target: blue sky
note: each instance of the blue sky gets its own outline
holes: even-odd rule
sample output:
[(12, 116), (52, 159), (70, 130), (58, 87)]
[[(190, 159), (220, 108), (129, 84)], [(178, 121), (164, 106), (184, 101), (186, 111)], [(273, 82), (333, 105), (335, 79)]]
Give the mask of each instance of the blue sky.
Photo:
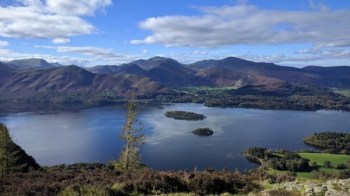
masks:
[(117, 65), (139, 59), (145, 59), (155, 56), (161, 56), (173, 58), (183, 63), (189, 63), (204, 59), (217, 59), (233, 56), (249, 60), (301, 67), (308, 65), (332, 66), (341, 65), (350, 65), (350, 1), (346, 0), (262, 0), (180, 0), (174, 1), (152, 0), (5, 0), (0, 0), (0, 60), (5, 61), (14, 59), (31, 58), (43, 58), (49, 61), (84, 66), (107, 64)]

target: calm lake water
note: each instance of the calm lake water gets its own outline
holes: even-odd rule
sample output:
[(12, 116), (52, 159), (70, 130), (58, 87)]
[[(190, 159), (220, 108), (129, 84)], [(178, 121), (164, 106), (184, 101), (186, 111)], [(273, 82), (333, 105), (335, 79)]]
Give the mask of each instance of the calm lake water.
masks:
[[(146, 142), (142, 147), (142, 160), (147, 166), (157, 169), (203, 169), (211, 167), (217, 169), (227, 168), (232, 169), (236, 168), (241, 170), (254, 168), (256, 165), (245, 160), (239, 153), (252, 146), (258, 146), (276, 149), (282, 148), (292, 150), (313, 149), (302, 142), (303, 138), (315, 132), (328, 131), (341, 131), (350, 132), (350, 113), (346, 112), (330, 111), (305, 112), (299, 111), (285, 111), (230, 108), (211, 108), (198, 104), (169, 104), (158, 106), (145, 107), (140, 115), (146, 137)], [(0, 116), (0, 121), (7, 125), (14, 140), (21, 146), (42, 165), (53, 165), (65, 163), (67, 164), (79, 162), (106, 162), (117, 157), (122, 148), (123, 144), (119, 137), (125, 118), (125, 109), (120, 106), (109, 106), (68, 112), (20, 113), (4, 114)], [(164, 113), (170, 110), (180, 110), (191, 111), (204, 114), (208, 117), (202, 121), (184, 121), (165, 118)], [(214, 132), (213, 136), (205, 137), (194, 136), (190, 131), (200, 127), (210, 127)]]

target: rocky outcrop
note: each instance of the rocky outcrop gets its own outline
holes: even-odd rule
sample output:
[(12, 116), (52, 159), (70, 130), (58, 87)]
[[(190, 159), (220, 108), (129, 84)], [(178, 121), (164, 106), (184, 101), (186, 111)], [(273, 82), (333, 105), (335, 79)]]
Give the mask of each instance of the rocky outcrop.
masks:
[(333, 196), (350, 196), (350, 178), (348, 179), (334, 180), (330, 180), (325, 182), (311, 181), (301, 181), (287, 182), (273, 185), (272, 187), (259, 193), (258, 195), (270, 196), (271, 195), (276, 195), (276, 192), (281, 191), (285, 192), (282, 194), (287, 195), (299, 195), (312, 196), (316, 195)]

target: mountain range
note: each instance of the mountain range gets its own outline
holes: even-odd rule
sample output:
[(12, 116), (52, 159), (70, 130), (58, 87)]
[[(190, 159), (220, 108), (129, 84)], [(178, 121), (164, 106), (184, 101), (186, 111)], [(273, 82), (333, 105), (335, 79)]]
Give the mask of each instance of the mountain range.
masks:
[(3, 96), (9, 95), (9, 97), (18, 96), (33, 95), (37, 93), (43, 93), (58, 92), (62, 93), (71, 92), (104, 92), (109, 91), (121, 96), (131, 92), (144, 93), (153, 93), (172, 92), (174, 88), (193, 86), (202, 86), (223, 87), (230, 86), (241, 87), (250, 85), (254, 86), (265, 85), (269, 85), (284, 82), (338, 88), (350, 88), (350, 67), (346, 66), (328, 67), (309, 66), (302, 68), (298, 68), (278, 65), (271, 63), (262, 63), (249, 61), (233, 57), (230, 57), (218, 60), (206, 60), (200, 61), (190, 64), (182, 64), (172, 58), (154, 57), (147, 60), (139, 60), (117, 66), (118, 65), (103, 65), (86, 68), (75, 66), (64, 66), (56, 63), (52, 64), (42, 59), (28, 59), (16, 60), (8, 62), (0, 62), (0, 94)]
[(315, 66), (308, 66), (303, 68), (299, 68), (277, 65), (272, 63), (254, 62), (234, 57), (230, 57), (218, 60), (205, 60), (186, 65), (180, 63), (173, 59), (158, 57), (154, 57), (147, 60), (139, 60), (117, 66), (97, 66), (86, 69), (97, 74), (107, 74), (111, 75), (118, 74), (135, 74), (145, 76), (166, 86), (199, 86), (203, 85), (224, 87), (225, 86), (235, 86), (239, 87), (249, 85), (263, 85), (281, 82), (300, 83), (310, 85), (318, 85), (323, 87), (346, 88), (350, 88), (350, 66), (344, 66), (325, 67)]

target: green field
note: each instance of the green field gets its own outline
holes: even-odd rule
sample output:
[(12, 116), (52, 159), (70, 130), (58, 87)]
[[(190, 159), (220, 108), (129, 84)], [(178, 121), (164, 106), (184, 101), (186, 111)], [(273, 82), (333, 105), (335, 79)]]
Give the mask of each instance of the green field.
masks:
[(324, 161), (330, 161), (332, 165), (334, 167), (341, 163), (346, 164), (349, 160), (350, 162), (350, 155), (331, 154), (325, 153), (297, 153), (302, 157), (310, 160), (310, 164), (312, 164), (312, 162), (316, 162), (318, 166), (323, 166)]
[[(340, 170), (333, 168), (327, 168), (323, 167), (324, 160), (325, 161), (330, 161), (332, 166), (335, 167), (339, 164), (341, 163), (345, 164), (350, 161), (350, 155), (331, 154), (327, 153), (297, 153), (302, 157), (310, 160), (309, 164), (311, 165), (315, 161), (319, 167), (318, 170), (329, 174), (335, 173), (340, 171)], [(297, 177), (300, 178), (313, 178), (313, 176), (311, 172), (296, 172)], [(273, 174), (286, 174), (291, 173), (288, 171), (281, 171), (272, 169), (268, 169), (268, 173)]]

